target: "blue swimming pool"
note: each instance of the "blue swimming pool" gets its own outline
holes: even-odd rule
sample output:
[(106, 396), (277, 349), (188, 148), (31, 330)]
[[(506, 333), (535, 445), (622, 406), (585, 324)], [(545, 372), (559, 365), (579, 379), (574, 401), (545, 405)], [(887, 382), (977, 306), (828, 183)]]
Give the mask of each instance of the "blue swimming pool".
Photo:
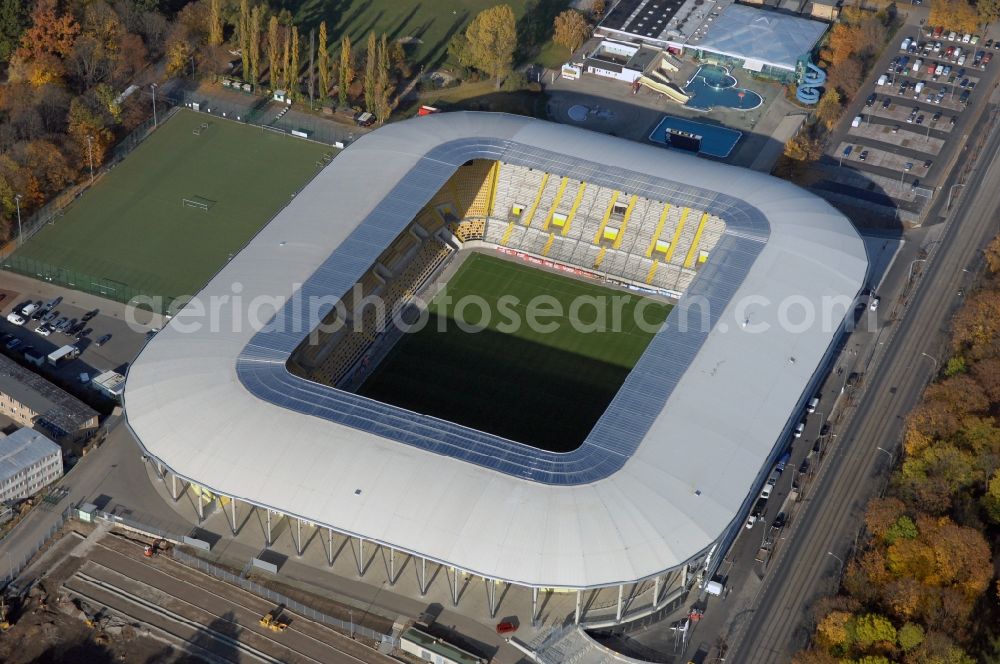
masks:
[(707, 111), (716, 107), (725, 107), (740, 110), (751, 110), (760, 106), (763, 102), (763, 98), (752, 90), (736, 87), (738, 83), (737, 79), (729, 74), (726, 68), (716, 65), (702, 65), (695, 73), (684, 88), (685, 92), (692, 96), (684, 106), (698, 110)]
[(649, 136), (650, 141), (670, 146), (671, 142), (667, 135), (671, 129), (702, 136), (699, 153), (719, 158), (727, 158), (742, 136), (742, 132), (725, 127), (693, 121), (673, 116), (664, 116)]

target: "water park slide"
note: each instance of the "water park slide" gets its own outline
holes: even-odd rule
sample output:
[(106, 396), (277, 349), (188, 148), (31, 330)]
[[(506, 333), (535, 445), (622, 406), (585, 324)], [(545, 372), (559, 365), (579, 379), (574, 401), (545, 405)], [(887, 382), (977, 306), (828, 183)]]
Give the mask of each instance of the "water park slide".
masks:
[(645, 76), (640, 76), (639, 83), (656, 92), (663, 94), (672, 100), (682, 104), (686, 103), (691, 97), (678, 89), (675, 85), (668, 83), (664, 83)]

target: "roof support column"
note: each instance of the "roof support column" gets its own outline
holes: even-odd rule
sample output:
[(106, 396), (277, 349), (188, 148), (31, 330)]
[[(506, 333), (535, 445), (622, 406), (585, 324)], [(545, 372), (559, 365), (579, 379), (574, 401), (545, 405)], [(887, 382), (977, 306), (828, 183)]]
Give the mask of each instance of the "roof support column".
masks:
[(582, 590), (577, 590), (576, 593), (575, 612), (575, 616), (574, 623), (579, 625), (581, 617)]
[(171, 496), (174, 502), (178, 502), (179, 498), (177, 483), (177, 475), (172, 473), (171, 477), (172, 481), (171, 492)]
[(154, 466), (154, 469), (158, 477), (162, 481), (165, 477), (165, 469), (162, 463), (157, 460)]
[(618, 587), (618, 595), (616, 613), (616, 622), (620, 622), (622, 618), (623, 612), (623, 600), (624, 584), (620, 584)]
[(205, 500), (204, 495), (204, 488), (197, 494), (197, 506), (198, 510), (199, 524), (204, 521), (204, 504)]
[(303, 553), (302, 544), (302, 539), (301, 526), (302, 520), (297, 517), (296, 519), (297, 529), (296, 550), (297, 556), (301, 557)]
[(490, 619), (495, 618), (496, 614), (496, 581), (493, 579), (486, 580), (487, 586), (487, 590), (490, 608)]
[(394, 549), (390, 547), (389, 550), (389, 577), (388, 581), (391, 588), (395, 583), (395, 555)]
[(266, 511), (266, 546), (268, 547), (272, 546), (273, 542), (272, 538), (271, 515), (271, 510), (268, 508)]
[(532, 604), (531, 623), (534, 627), (535, 623), (536, 625), (537, 615), (538, 587), (532, 587)]
[(460, 571), (457, 567), (453, 567), (453, 585), (452, 592), (453, 606), (457, 607), (459, 599), (459, 583)]
[(230, 497), (232, 518), (232, 531), (234, 535), (238, 535), (237, 526), (237, 514), (236, 501), (235, 497)]
[(333, 536), (333, 532), (331, 528), (328, 528), (328, 564), (332, 567), (334, 563)]
[(653, 599), (652, 605), (654, 609), (658, 608), (661, 590), (661, 576), (655, 576)]
[(418, 582), (420, 594), (421, 596), (425, 596), (427, 591), (426, 582), (426, 558), (421, 558), (421, 565), (420, 572), (418, 576)]
[(688, 577), (688, 568), (686, 564), (682, 566), (681, 575), (681, 585), (684, 589), (687, 587)]
[[(364, 541), (362, 538), (358, 538), (359, 544), (359, 548), (358, 555), (356, 560), (359, 577), (363, 578), (365, 569), (364, 568)], [(352, 547), (353, 550), (353, 544)]]

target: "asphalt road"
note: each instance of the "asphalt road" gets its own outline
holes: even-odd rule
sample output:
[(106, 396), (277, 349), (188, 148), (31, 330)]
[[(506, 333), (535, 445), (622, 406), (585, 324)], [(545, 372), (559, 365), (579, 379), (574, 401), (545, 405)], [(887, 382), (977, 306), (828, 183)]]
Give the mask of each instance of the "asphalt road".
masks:
[(811, 631), (810, 608), (815, 600), (833, 591), (842, 572), (840, 559), (844, 559), (859, 528), (866, 500), (883, 486), (888, 456), (877, 449), (881, 446), (896, 455), (905, 417), (918, 400), (923, 388), (940, 364), (941, 334), (960, 301), (959, 290), (963, 285), (964, 270), (975, 264), (985, 243), (998, 232), (996, 220), (1000, 202), (1000, 133), (994, 132), (982, 151), (983, 159), (971, 174), (936, 253), (914, 293), (907, 315), (898, 322), (894, 335), (885, 341), (880, 365), (872, 375), (851, 422), (834, 447), (809, 503), (799, 519), (790, 541), (775, 561), (757, 598), (756, 609), (741, 634), (731, 636), (729, 662), (788, 662), (792, 654), (806, 645)]

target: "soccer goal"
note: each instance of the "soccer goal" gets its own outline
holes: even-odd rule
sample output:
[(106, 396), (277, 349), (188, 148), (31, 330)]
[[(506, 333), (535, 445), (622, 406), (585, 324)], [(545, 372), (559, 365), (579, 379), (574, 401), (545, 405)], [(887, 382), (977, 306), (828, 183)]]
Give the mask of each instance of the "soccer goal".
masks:
[(199, 127), (192, 130), (192, 133), (196, 135), (200, 135), (203, 131), (207, 130), (211, 123), (202, 123)]
[(208, 199), (196, 196), (196, 197), (187, 198), (187, 197), (182, 198), (182, 206), (197, 209), (208, 212), (214, 203), (215, 202)]

